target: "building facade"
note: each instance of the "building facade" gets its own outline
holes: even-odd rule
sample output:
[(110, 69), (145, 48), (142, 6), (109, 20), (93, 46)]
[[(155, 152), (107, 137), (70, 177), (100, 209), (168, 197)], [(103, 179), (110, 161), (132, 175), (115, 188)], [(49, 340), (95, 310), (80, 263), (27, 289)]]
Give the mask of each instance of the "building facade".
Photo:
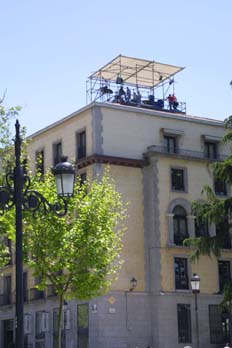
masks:
[[(215, 161), (224, 159), (231, 149), (219, 143), (225, 133), (223, 122), (164, 110), (150, 110), (135, 106), (98, 102), (93, 102), (82, 109), (33, 134), (29, 146), (29, 154), (34, 172), (38, 169), (37, 158), (41, 154), (40, 170), (45, 170), (60, 161), (62, 154), (77, 162), (78, 173), (83, 179), (103, 173), (105, 166), (110, 165), (110, 171), (125, 202), (129, 202), (127, 224), (122, 255), (124, 262), (117, 281), (113, 284), (110, 292), (105, 296), (93, 299), (89, 302), (74, 300), (67, 301), (63, 331), (63, 348), (70, 348), (170, 348), (182, 348), (188, 345), (196, 346), (196, 325), (193, 295), (190, 284), (190, 277), (196, 272), (201, 278), (201, 291), (198, 297), (198, 307), (200, 347), (221, 347), (229, 338), (228, 313), (223, 312), (219, 305), (223, 298), (222, 291), (224, 283), (231, 279), (231, 261), (232, 257), (230, 235), (225, 239), (220, 259), (203, 256), (195, 263), (190, 262), (191, 249), (183, 246), (183, 240), (189, 236), (216, 235), (219, 226), (198, 223), (191, 207), (192, 202), (203, 198), (201, 194), (203, 186), (207, 184), (214, 188), (216, 194), (222, 198), (231, 194), (231, 188), (221, 182), (215, 181), (210, 165)], [(56, 295), (50, 286), (43, 292), (36, 289), (37, 279), (33, 278), (29, 270), (25, 269), (24, 277), (25, 301), (25, 338), (26, 346), (32, 348), (55, 348), (57, 311), (58, 303)], [(2, 273), (0, 288), (0, 348), (8, 348), (14, 338), (14, 321), (15, 261), (12, 255), (12, 260)], [(133, 277), (138, 283), (131, 284)]]

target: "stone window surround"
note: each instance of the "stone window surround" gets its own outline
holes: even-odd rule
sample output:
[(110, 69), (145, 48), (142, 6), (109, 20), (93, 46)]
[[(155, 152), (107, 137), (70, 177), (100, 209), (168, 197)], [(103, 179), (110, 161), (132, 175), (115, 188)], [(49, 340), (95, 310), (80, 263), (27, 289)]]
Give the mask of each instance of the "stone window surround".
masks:
[[(174, 254), (173, 257), (173, 270), (174, 274), (173, 281), (173, 288), (175, 292), (190, 292), (191, 290), (190, 277), (191, 279), (191, 271), (190, 266), (189, 255), (185, 254)], [(189, 287), (188, 289), (176, 289), (175, 282), (175, 258), (182, 258), (187, 260), (187, 272)]]
[[(179, 205), (185, 209), (187, 215), (188, 233), (190, 238), (194, 238), (195, 236), (195, 221), (196, 217), (192, 212), (191, 204), (185, 199), (180, 197), (175, 199), (169, 204), (168, 211), (166, 215), (168, 220), (168, 245), (171, 246), (175, 246), (174, 239), (173, 218), (174, 216), (173, 211), (176, 206)], [(215, 236), (216, 234), (216, 229), (215, 224), (210, 224), (209, 227), (209, 232), (210, 236)], [(182, 246), (177, 246), (182, 248), (184, 247)]]
[(219, 146), (222, 139), (222, 137), (213, 135), (206, 134), (202, 134), (201, 136), (202, 146), (203, 151), (205, 151), (205, 143), (214, 143), (216, 146), (216, 155), (218, 155), (220, 151)]
[(165, 135), (167, 137), (171, 137), (175, 138), (176, 142), (177, 143), (175, 145), (177, 150), (179, 147), (180, 137), (183, 137), (184, 133), (184, 131), (180, 130), (164, 128), (161, 128), (162, 139), (162, 143), (163, 147), (165, 145), (164, 140)]
[(78, 155), (78, 138), (80, 134), (85, 132), (86, 147), (85, 150), (86, 154), (85, 158), (87, 155), (87, 133), (86, 126), (80, 128), (75, 132), (76, 146), (76, 150), (75, 157), (77, 161), (79, 160)]
[(221, 197), (229, 197), (231, 194), (231, 189), (230, 185), (226, 182), (225, 181), (226, 189), (226, 193), (225, 195), (219, 194), (218, 195), (215, 191), (215, 182), (216, 178), (214, 176), (213, 181), (213, 189), (216, 196)]
[[(228, 258), (219, 258), (218, 261), (217, 265), (219, 265), (219, 261), (225, 261), (230, 263), (230, 276), (232, 281), (232, 260)], [(218, 291), (220, 291), (219, 286), (220, 283), (219, 278), (219, 266), (218, 268), (218, 273), (217, 271), (218, 279)]]
[[(170, 191), (173, 192), (177, 192), (188, 193), (188, 180), (187, 167), (175, 166), (171, 166), (170, 169), (170, 189), (171, 187)], [(184, 190), (176, 190), (172, 189), (172, 169), (176, 169), (183, 170), (184, 182)]]
[(56, 156), (57, 145), (61, 144), (61, 158), (63, 155), (63, 145), (62, 138), (58, 138), (58, 139), (52, 142), (52, 161), (54, 166), (55, 164), (55, 158), (56, 160), (55, 156)]

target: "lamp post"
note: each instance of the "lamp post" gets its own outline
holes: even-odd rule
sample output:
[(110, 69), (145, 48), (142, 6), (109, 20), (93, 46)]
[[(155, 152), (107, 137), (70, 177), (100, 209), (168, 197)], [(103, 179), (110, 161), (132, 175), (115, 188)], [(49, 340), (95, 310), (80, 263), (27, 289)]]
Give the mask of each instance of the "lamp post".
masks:
[(196, 330), (196, 347), (198, 348), (200, 347), (199, 342), (199, 329), (198, 312), (198, 305), (197, 296), (200, 292), (200, 277), (196, 274), (194, 273), (193, 277), (191, 279), (191, 283), (192, 291), (195, 297), (195, 312)]
[(20, 125), (18, 120), (16, 120), (15, 128), (16, 130), (15, 141), (15, 164), (14, 173), (6, 173), (6, 182), (5, 186), (0, 186), (0, 215), (15, 206), (16, 212), (15, 220), (16, 236), (16, 315), (15, 319), (16, 335), (16, 348), (24, 348), (24, 313), (23, 280), (23, 257), (22, 244), (23, 240), (22, 223), (22, 214), (23, 210), (28, 210), (34, 213), (38, 210), (42, 209), (45, 213), (51, 211), (58, 216), (63, 217), (67, 212), (68, 202), (68, 198), (72, 196), (74, 189), (75, 171), (71, 164), (66, 161), (57, 165), (53, 170), (56, 180), (59, 202), (53, 204), (49, 203), (43, 195), (37, 191), (30, 189), (30, 178), (25, 174), (21, 165), (21, 147), (22, 141), (20, 135)]

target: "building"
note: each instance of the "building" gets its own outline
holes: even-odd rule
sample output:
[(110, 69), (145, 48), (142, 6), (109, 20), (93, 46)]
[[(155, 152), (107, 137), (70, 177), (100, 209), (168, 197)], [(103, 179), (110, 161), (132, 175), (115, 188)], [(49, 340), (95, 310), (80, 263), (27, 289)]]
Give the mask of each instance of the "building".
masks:
[[(203, 257), (195, 264), (190, 262), (191, 250), (183, 246), (183, 241), (187, 236), (216, 235), (219, 226), (202, 224), (197, 224), (191, 205), (193, 201), (201, 199), (201, 192), (204, 185), (209, 184), (221, 198), (231, 194), (230, 188), (222, 182), (215, 181), (209, 166), (212, 162), (223, 159), (229, 152), (229, 148), (221, 145), (220, 141), (225, 133), (223, 122), (211, 119), (187, 115), (184, 103), (175, 107), (165, 104), (165, 97), (148, 98), (148, 103), (123, 99), (111, 100), (113, 89), (125, 88), (127, 79), (129, 87), (138, 84), (145, 88), (158, 87), (164, 83), (173, 88), (173, 76), (180, 68), (120, 56), (91, 76), (88, 94), (97, 97), (83, 108), (32, 135), (32, 140), (29, 146), (29, 153), (33, 163), (33, 171), (37, 169), (36, 159), (39, 153), (44, 160), (40, 165), (40, 170), (53, 166), (64, 154), (76, 160), (79, 173), (83, 178), (103, 172), (105, 165), (110, 164), (112, 173), (124, 200), (130, 202), (127, 225), (128, 229), (124, 238), (123, 258), (125, 262), (120, 272), (119, 278), (113, 285), (109, 294), (86, 303), (75, 300), (68, 301), (63, 336), (66, 348), (86, 348), (88, 342), (90, 348), (167, 348), (172, 347), (179, 348), (196, 344), (196, 326), (193, 296), (189, 280), (195, 271), (201, 277), (201, 292), (199, 296), (199, 319), (200, 347), (218, 347), (229, 338), (228, 314), (224, 312), (219, 305), (223, 297), (221, 292), (225, 282), (231, 279), (231, 243), (229, 233), (220, 259)], [(43, 293), (35, 288), (36, 280), (31, 277), (30, 272), (25, 269), (25, 340), (31, 348), (50, 348), (55, 346), (57, 298), (50, 287)], [(1, 279), (0, 312), (0, 348), (7, 348), (13, 339), (14, 297), (14, 259), (5, 269)], [(122, 67), (132, 65), (129, 72)], [(163, 100), (162, 106), (155, 104), (159, 100)], [(114, 81), (110, 85), (104, 81)], [(107, 87), (103, 93), (101, 87)]]

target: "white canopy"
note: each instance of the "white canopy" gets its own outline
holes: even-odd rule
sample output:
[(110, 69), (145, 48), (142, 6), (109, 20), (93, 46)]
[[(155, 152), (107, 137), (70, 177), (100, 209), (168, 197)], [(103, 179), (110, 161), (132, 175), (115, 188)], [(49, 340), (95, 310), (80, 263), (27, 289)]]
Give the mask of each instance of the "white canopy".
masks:
[(117, 77), (122, 78), (124, 83), (131, 84), (151, 88), (170, 78), (184, 68), (152, 61), (119, 55), (114, 59), (110, 62), (94, 73), (88, 78), (92, 79), (96, 79), (100, 78), (108, 81), (112, 81), (116, 82)]

